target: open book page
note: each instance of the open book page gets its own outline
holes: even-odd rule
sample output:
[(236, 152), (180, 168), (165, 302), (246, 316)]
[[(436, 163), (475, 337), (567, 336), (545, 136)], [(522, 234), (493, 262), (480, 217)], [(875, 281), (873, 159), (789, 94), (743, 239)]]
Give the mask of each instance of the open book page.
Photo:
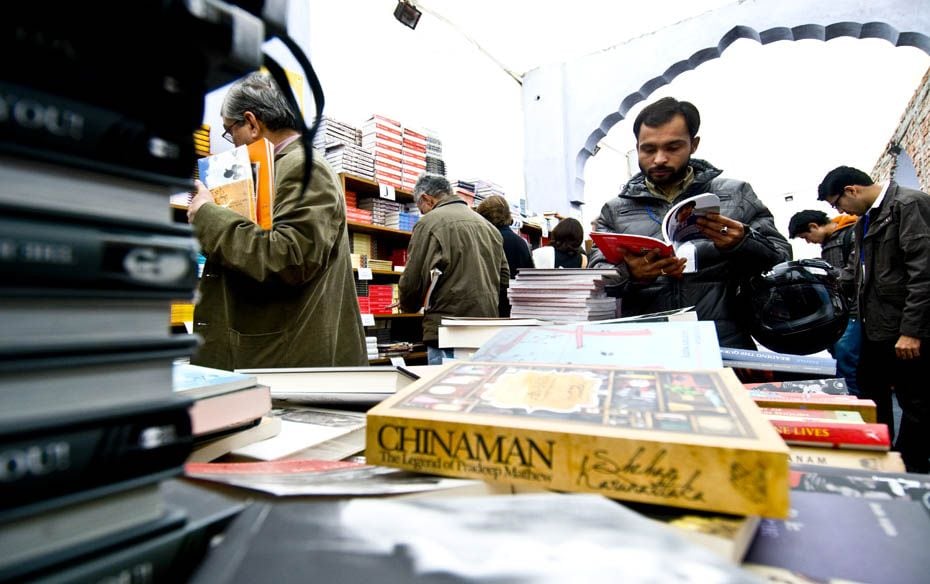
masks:
[(198, 160), (198, 167), (200, 179), (212, 193), (216, 204), (230, 209), (252, 221), (256, 221), (255, 198), (255, 188), (252, 171), (252, 167), (247, 146), (238, 147), (202, 158)]
[(697, 226), (696, 221), (698, 217), (705, 216), (709, 213), (720, 213), (720, 199), (715, 193), (704, 193), (689, 198), (674, 205), (663, 218), (663, 237), (676, 248), (685, 242), (706, 237)]
[(429, 271), (431, 277), (429, 286), (425, 295), (423, 305), (420, 312), (424, 312), (431, 307), (431, 297), (437, 283), (443, 272), (437, 268), (434, 268)]

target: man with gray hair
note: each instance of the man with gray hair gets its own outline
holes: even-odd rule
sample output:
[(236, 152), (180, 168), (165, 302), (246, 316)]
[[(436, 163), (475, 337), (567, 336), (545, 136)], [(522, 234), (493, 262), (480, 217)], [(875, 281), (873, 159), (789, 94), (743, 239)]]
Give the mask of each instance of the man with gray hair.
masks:
[(297, 119), (272, 77), (256, 72), (234, 84), (225, 97), (221, 110), (225, 138), (238, 147), (266, 137), (274, 146), (275, 157), (274, 196), (271, 230), (266, 230), (232, 210), (216, 205), (210, 191), (199, 182), (187, 214), (207, 258), (199, 286), (200, 299), (195, 307), (194, 329), (205, 341), (191, 361), (195, 364), (229, 370), (240, 368), (368, 365), (350, 258), (344, 196), (340, 182), (319, 152), (312, 155), (311, 179), (307, 189), (301, 189), (307, 155), (298, 140)]
[[(438, 348), (438, 327), (443, 317), (497, 317), (500, 291), (509, 284), (509, 270), (500, 233), (480, 215), (469, 208), (464, 200), (455, 195), (448, 180), (440, 175), (422, 174), (414, 186), (414, 196), (417, 207), (423, 216), (414, 227), (408, 250), (408, 261), (399, 283), (401, 309), (405, 312), (417, 312), (424, 307), (423, 339), (427, 347), (430, 364), (440, 364), (443, 358), (452, 356)], [(435, 273), (437, 278), (431, 290)]]

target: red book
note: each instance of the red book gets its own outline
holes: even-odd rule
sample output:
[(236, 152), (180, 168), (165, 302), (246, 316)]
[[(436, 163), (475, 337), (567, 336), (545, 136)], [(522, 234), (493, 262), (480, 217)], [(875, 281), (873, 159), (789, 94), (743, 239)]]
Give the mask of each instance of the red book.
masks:
[(670, 257), (674, 255), (674, 249), (669, 243), (652, 237), (629, 234), (598, 232), (591, 232), (591, 239), (602, 253), (607, 261), (615, 265), (621, 263), (627, 252), (636, 255), (640, 255), (657, 248), (661, 257)]
[(870, 423), (859, 424), (828, 422), (818, 422), (814, 420), (771, 420), (772, 424), (787, 444), (794, 445), (889, 451), (891, 444), (888, 428), (886, 424)]

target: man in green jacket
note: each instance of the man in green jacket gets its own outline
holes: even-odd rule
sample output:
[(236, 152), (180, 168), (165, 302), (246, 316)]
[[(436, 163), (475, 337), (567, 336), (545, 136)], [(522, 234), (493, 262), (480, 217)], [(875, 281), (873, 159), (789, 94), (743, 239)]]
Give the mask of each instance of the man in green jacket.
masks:
[[(502, 236), (497, 229), (455, 195), (448, 180), (439, 175), (423, 174), (418, 179), (413, 192), (418, 209), (424, 215), (414, 226), (408, 250), (408, 261), (399, 283), (400, 305), (403, 312), (417, 312), (425, 305), (423, 324), (423, 339), (427, 347), (429, 364), (441, 364), (443, 356), (451, 356), (438, 348), (438, 327), (443, 317), (498, 317), (500, 289), (509, 285), (509, 269), (503, 250)], [(433, 270), (441, 273), (430, 292)]]
[(257, 72), (237, 82), (226, 95), (221, 110), (225, 138), (238, 147), (266, 137), (275, 147), (275, 188), (272, 229), (266, 230), (231, 210), (215, 204), (212, 194), (199, 181), (187, 214), (207, 258), (199, 286), (200, 298), (195, 307), (194, 330), (203, 337), (203, 343), (191, 363), (222, 369), (272, 367), (341, 366), (367, 365), (367, 358), (352, 271), (346, 223), (344, 195), (336, 175), (317, 152), (312, 157), (312, 177), (307, 190), (300, 189), (306, 159), (295, 116), (272, 77)]

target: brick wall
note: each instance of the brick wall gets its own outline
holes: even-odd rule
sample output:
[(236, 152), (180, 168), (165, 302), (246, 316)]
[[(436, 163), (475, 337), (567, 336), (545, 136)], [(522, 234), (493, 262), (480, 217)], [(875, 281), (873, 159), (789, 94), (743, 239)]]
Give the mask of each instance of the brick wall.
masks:
[(913, 162), (921, 189), (925, 192), (930, 192), (930, 68), (928, 70), (907, 107), (896, 130), (893, 135), (885, 152), (876, 163), (872, 171), (872, 178), (877, 181), (883, 181), (894, 176), (898, 147), (906, 152)]

